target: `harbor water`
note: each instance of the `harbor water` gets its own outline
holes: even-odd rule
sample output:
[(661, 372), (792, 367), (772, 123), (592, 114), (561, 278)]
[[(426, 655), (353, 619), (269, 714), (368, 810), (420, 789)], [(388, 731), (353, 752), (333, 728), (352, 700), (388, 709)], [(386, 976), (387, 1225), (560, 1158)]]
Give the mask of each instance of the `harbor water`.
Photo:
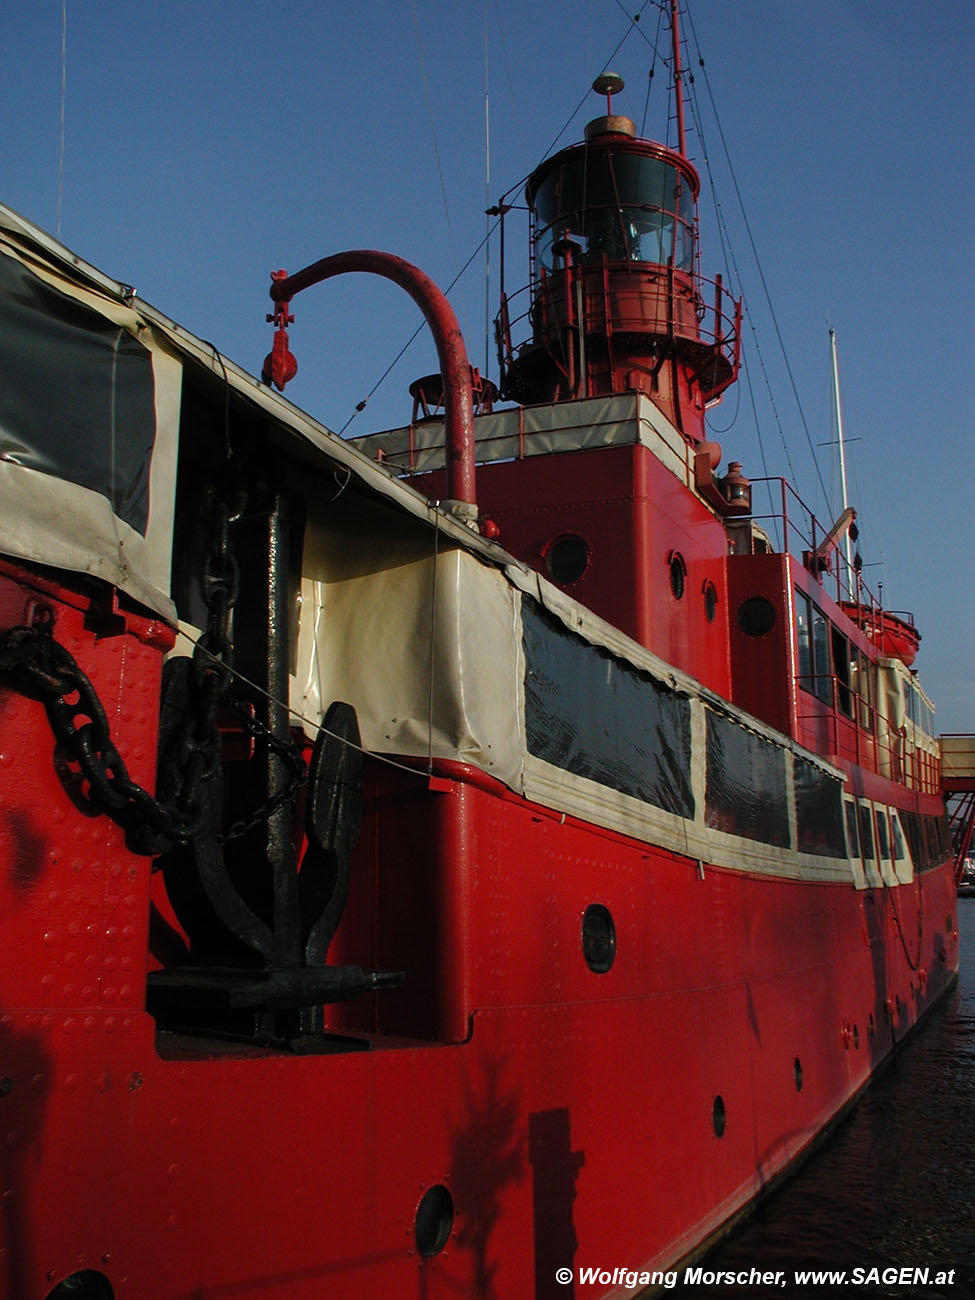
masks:
[[(958, 922), (961, 963), (959, 983), (902, 1047), (828, 1142), (738, 1230), (699, 1262), (705, 1271), (696, 1285), (681, 1277), (673, 1291), (683, 1296), (783, 1296), (790, 1300), (808, 1297), (919, 1297), (923, 1300), (975, 1300), (975, 899), (958, 900)], [(732, 1286), (711, 1277), (723, 1272), (737, 1275)], [(754, 1270), (766, 1276), (751, 1285)]]

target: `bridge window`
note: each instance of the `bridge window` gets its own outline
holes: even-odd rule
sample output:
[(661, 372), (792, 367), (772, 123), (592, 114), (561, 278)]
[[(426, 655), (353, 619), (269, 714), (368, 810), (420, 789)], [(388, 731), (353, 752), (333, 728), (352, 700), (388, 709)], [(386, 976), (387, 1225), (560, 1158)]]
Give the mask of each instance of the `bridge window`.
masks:
[(854, 713), (851, 685), (850, 645), (846, 638), (835, 627), (831, 627), (831, 635), (833, 670), (835, 675), (838, 707), (845, 716), (852, 718)]
[(830, 662), (830, 624), (823, 612), (801, 591), (796, 589), (796, 619), (799, 677), (800, 685), (828, 704), (833, 702), (832, 681)]

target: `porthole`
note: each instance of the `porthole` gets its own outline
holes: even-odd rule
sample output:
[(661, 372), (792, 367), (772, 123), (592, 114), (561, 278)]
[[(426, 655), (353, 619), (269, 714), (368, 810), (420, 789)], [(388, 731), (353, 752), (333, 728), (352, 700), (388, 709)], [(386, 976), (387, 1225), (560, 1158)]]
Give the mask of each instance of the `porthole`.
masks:
[(454, 1217), (454, 1207), (452, 1197), (448, 1189), (441, 1183), (428, 1189), (424, 1194), (416, 1211), (415, 1224), (415, 1236), (417, 1248), (424, 1258), (434, 1258), (446, 1245), (452, 1229)]
[(676, 551), (672, 551), (668, 558), (671, 589), (675, 598), (680, 600), (684, 594), (687, 569), (686, 563), (682, 555)]
[(776, 611), (770, 600), (764, 597), (757, 596), (746, 599), (739, 607), (737, 617), (739, 627), (746, 635), (757, 637), (764, 635), (770, 631), (776, 622)]
[(872, 1011), (868, 1016), (868, 1033), (871, 1038), (875, 1035), (875, 1023)]
[(102, 1273), (92, 1270), (85, 1270), (71, 1274), (48, 1293), (46, 1300), (113, 1300), (114, 1292), (110, 1284)]
[(855, 1024), (853, 1030), (853, 1040), (855, 1049), (858, 1050), (859, 1048), (859, 1034), (858, 1025)]
[(794, 1061), (794, 1078), (795, 1088), (797, 1092), (801, 1092), (803, 1084), (803, 1073), (800, 1059), (797, 1056)]
[(724, 1102), (722, 1097), (719, 1093), (714, 1099), (712, 1111), (712, 1120), (714, 1132), (719, 1139), (723, 1137), (726, 1127), (726, 1111)]
[(601, 904), (592, 904), (586, 908), (582, 922), (582, 942), (583, 954), (590, 969), (596, 973), (607, 973), (614, 963), (616, 948), (616, 931), (612, 916), (608, 909)]
[(570, 585), (580, 579), (589, 567), (591, 559), (591, 546), (584, 538), (576, 534), (563, 534), (547, 544), (543, 552), (547, 570), (552, 580), (561, 585)]
[(718, 600), (718, 595), (714, 583), (709, 580), (704, 584), (704, 603), (706, 620), (710, 623), (714, 621), (716, 615)]

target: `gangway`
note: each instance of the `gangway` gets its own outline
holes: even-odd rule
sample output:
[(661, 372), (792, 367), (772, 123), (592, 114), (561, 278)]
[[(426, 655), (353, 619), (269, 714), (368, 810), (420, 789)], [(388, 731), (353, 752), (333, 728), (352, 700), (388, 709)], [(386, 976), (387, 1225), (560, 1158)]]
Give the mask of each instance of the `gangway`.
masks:
[(965, 866), (970, 854), (975, 826), (975, 733), (948, 733), (940, 737), (941, 759), (941, 789), (945, 798), (954, 857), (954, 868), (956, 885), (960, 883)]

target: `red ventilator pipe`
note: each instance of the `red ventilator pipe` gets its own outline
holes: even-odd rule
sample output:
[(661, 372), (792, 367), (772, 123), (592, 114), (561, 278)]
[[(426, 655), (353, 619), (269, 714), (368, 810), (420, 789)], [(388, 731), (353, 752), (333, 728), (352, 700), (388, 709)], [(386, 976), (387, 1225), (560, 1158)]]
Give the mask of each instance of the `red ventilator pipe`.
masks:
[(289, 299), (303, 289), (337, 275), (349, 272), (373, 273), (389, 279), (404, 289), (420, 307), (434, 337), (444, 384), (447, 490), (449, 508), (455, 502), (462, 506), (454, 512), (476, 518), (475, 474), (475, 449), (470, 365), (458, 321), (447, 299), (431, 279), (413, 265), (395, 255), (373, 250), (351, 250), (330, 256), (272, 284), (270, 295), (275, 302)]

